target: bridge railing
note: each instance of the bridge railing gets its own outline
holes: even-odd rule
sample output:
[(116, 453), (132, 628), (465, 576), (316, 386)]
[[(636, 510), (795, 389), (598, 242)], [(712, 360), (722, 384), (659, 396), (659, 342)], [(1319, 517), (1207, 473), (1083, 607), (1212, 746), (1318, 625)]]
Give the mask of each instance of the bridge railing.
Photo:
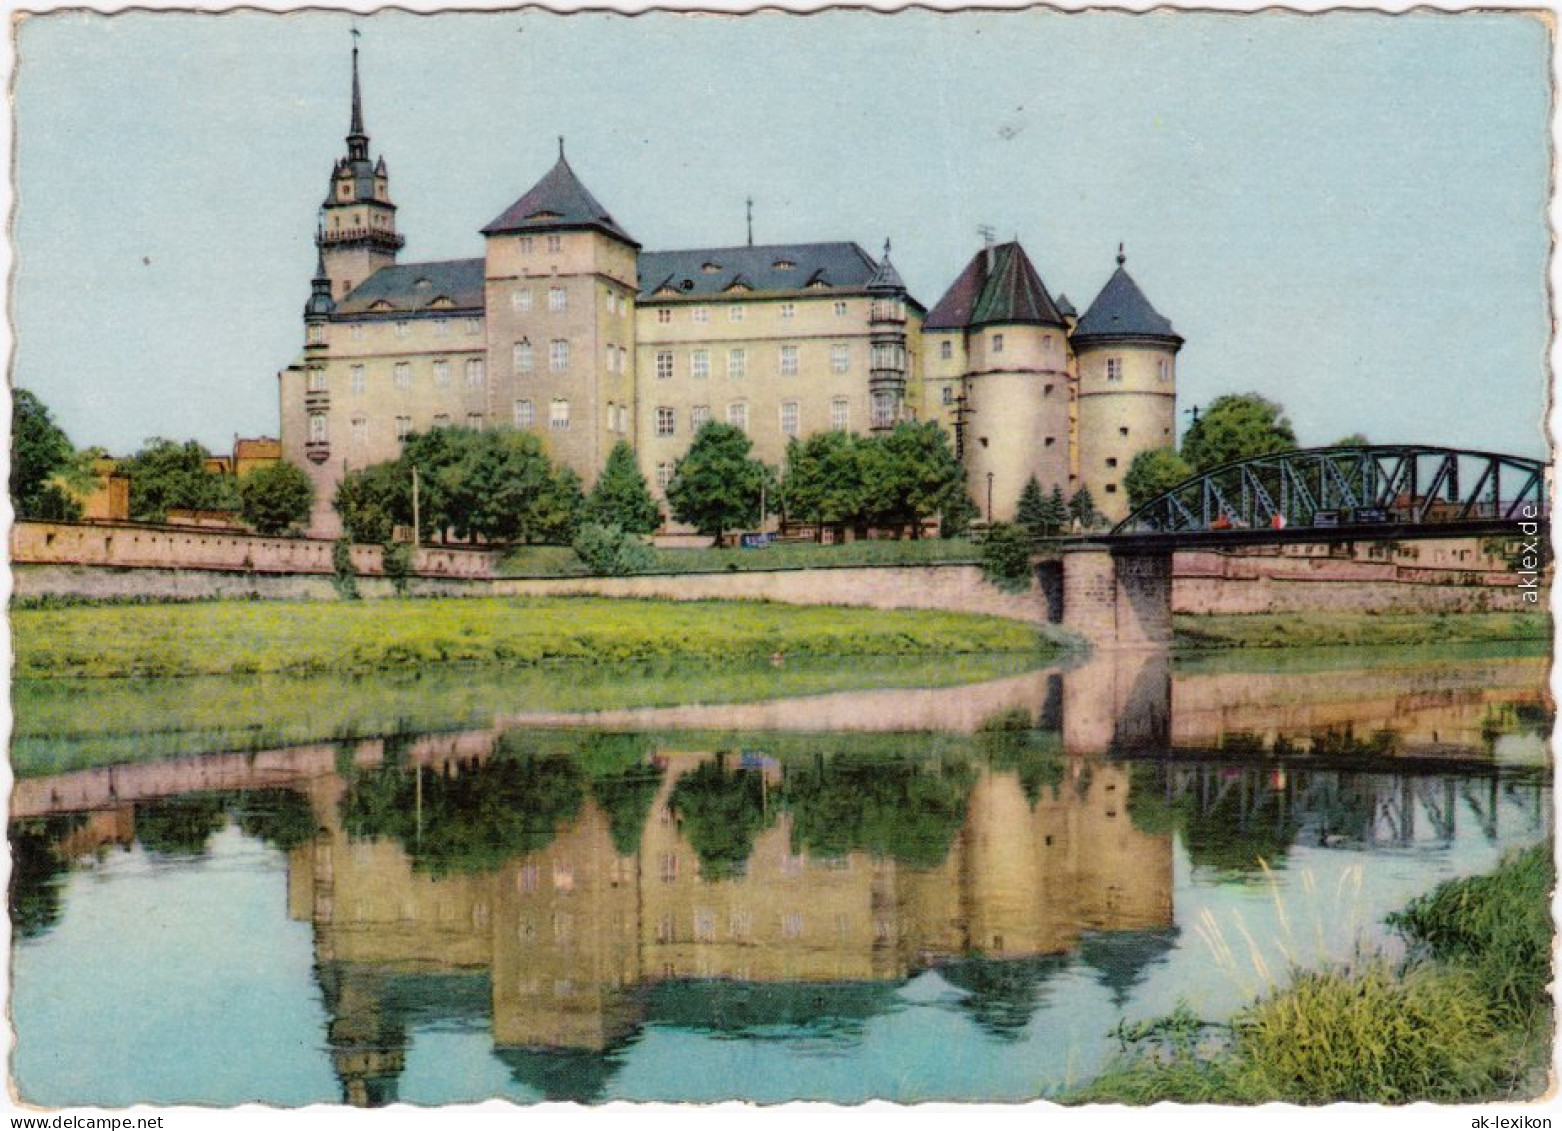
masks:
[(1378, 445), (1291, 450), (1235, 461), (1187, 479), (1135, 511), (1111, 532), (1114, 536), (1200, 534), (1239, 529), (1400, 525), (1429, 526), (1489, 525), (1545, 518), (1547, 511), (1549, 466), (1540, 460), (1498, 453), (1409, 445)]

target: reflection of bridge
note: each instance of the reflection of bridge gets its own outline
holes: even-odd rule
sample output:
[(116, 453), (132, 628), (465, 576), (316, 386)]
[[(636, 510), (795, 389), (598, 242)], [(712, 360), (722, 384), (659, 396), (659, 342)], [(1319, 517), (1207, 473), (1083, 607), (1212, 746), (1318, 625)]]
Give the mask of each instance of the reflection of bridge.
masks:
[(1098, 645), (1166, 643), (1171, 635), (1171, 553), (1194, 548), (1411, 540), (1500, 535), (1538, 537), (1547, 515), (1546, 463), (1539, 460), (1495, 453), (1415, 445), (1393, 445), (1292, 450), (1229, 463), (1193, 477), (1167, 490), (1093, 543), (1070, 546), (1063, 556), (1063, 623)]

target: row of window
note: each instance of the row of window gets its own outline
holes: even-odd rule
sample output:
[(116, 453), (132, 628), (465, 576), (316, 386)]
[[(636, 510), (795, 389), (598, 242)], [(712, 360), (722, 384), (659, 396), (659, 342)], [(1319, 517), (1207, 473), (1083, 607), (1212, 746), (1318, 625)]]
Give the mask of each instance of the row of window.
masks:
[[(689, 307), (690, 319), (693, 323), (704, 324), (711, 322), (711, 308), (706, 306)], [(735, 323), (745, 321), (747, 305), (742, 304), (731, 304), (726, 307), (728, 321)], [(779, 304), (779, 317), (784, 320), (790, 320), (796, 317), (797, 308), (794, 302), (784, 302)], [(662, 307), (657, 309), (657, 322), (666, 326), (674, 321), (674, 312), (672, 308)], [(834, 316), (845, 317), (849, 312), (849, 304), (845, 301), (836, 301), (833, 305)]]
[[(536, 249), (536, 241), (534, 236), (522, 236), (517, 240), (521, 254), (532, 254)], [(556, 253), (562, 251), (562, 235), (547, 235), (545, 247), (549, 253)]]
[[(688, 372), (692, 379), (707, 379), (711, 371), (711, 349), (702, 347), (689, 350), (688, 356)], [(745, 347), (735, 347), (726, 350), (726, 369), (729, 378), (740, 379), (747, 376), (750, 351)], [(799, 347), (791, 344), (778, 347), (777, 370), (781, 376), (796, 376), (799, 372)], [(674, 377), (676, 370), (675, 352), (671, 350), (658, 350), (655, 359), (655, 372), (658, 379), (666, 380)], [(839, 375), (850, 371), (850, 346), (834, 344), (831, 348), (831, 371)]]
[[(329, 442), (328, 416), (322, 412), (310, 414), (308, 420), (308, 436), (310, 444), (323, 444)], [(369, 428), (367, 418), (360, 414), (350, 418), (351, 441), (357, 445), (366, 445), (369, 441)], [(411, 416), (399, 415), (394, 418), (395, 434), (398, 441), (404, 440), (413, 432), (413, 422)], [(472, 412), (465, 415), (465, 427), (480, 431), (484, 423), (483, 413)], [(435, 428), (452, 426), (454, 421), (450, 414), (435, 414), (430, 425)]]
[[(779, 406), (779, 427), (782, 434), (793, 437), (800, 434), (801, 404), (796, 401), (786, 401)], [(662, 438), (672, 437), (677, 434), (677, 409), (669, 406), (660, 406), (655, 409), (654, 423), (655, 435)], [(846, 397), (832, 399), (830, 410), (830, 427), (838, 431), (848, 430), (850, 425), (850, 404)], [(749, 425), (749, 405), (745, 402), (733, 402), (727, 406), (726, 416), (728, 424), (746, 431)], [(693, 405), (689, 411), (689, 432), (695, 433), (712, 419), (710, 405)], [(892, 399), (888, 411), (893, 412)], [(887, 394), (875, 394), (877, 399)], [(880, 407), (876, 398), (875, 409)]]
[[(486, 370), (484, 358), (466, 358), (463, 364), (466, 385), (473, 389), (482, 389), (486, 380)], [(448, 388), (453, 384), (453, 367), (450, 359), (435, 359), (431, 364), (432, 383), (437, 387)], [(407, 390), (413, 387), (414, 377), (413, 362), (402, 361), (392, 364), (393, 385), (398, 389)], [(349, 366), (349, 390), (353, 395), (366, 393), (368, 382), (367, 366), (360, 364)], [(307, 378), (307, 391), (322, 392), (327, 390), (326, 372), (322, 369), (310, 369)]]
[[(445, 338), (454, 335), (454, 320), (447, 318), (436, 318), (431, 320), (426, 320), (435, 337)], [(370, 329), (381, 323), (347, 322), (347, 334), (351, 341), (364, 341)], [(462, 323), (464, 334), (469, 337), (481, 336), (483, 321), (475, 316), (458, 320)], [(403, 318), (390, 324), (396, 337), (404, 339), (411, 336), (413, 322)], [(316, 324), (310, 327), (310, 344), (324, 344), (326, 327)]]

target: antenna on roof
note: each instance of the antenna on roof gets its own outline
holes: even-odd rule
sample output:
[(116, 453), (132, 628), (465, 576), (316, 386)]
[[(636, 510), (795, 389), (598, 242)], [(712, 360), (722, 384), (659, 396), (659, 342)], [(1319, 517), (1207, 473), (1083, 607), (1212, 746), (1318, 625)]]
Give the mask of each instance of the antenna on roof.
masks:
[(1124, 248), (1124, 244), (1120, 241), (1116, 261), (1120, 268), (1125, 265), (1126, 259)]
[(557, 139), (558, 141), (559, 160), (563, 161), (565, 158), (564, 139), (563, 135), (559, 135)]
[(751, 195), (746, 199), (747, 211), (747, 245), (752, 247), (754, 243), (753, 236), (753, 207), (754, 201)]
[(995, 229), (989, 224), (983, 224), (978, 226), (977, 231), (978, 235), (982, 238), (984, 245), (989, 247), (993, 244), (995, 237)]

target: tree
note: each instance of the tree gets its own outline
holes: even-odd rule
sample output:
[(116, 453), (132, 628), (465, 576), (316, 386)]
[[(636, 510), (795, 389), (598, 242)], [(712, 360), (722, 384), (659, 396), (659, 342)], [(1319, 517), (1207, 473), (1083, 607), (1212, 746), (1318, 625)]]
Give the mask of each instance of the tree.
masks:
[(819, 527), (818, 538), (822, 540), (824, 525), (854, 523), (862, 518), (865, 491), (862, 459), (863, 443), (855, 434), (839, 431), (818, 432), (801, 441), (794, 439), (788, 443), (785, 475), (780, 486), (788, 516), (813, 522)]
[(242, 518), (260, 534), (275, 535), (287, 533), (307, 523), (314, 501), (314, 486), (307, 473), (292, 463), (280, 461), (257, 468), (243, 477), (239, 485)]
[(964, 490), (964, 473), (953, 453), (948, 434), (934, 421), (898, 424), (889, 434), (867, 441), (863, 457), (865, 515), (870, 522), (884, 526), (910, 526), (913, 538), (920, 537), (921, 520), (953, 505)]
[(359, 543), (389, 543), (397, 524), (411, 524), (411, 496), (410, 473), (401, 461), (390, 461), (347, 473), (339, 484), (332, 504), (352, 541)]
[(162, 438), (151, 438), (135, 455), (120, 463), (118, 470), (129, 478), (130, 514), (133, 520), (153, 523), (166, 521), (168, 511), (176, 509), (203, 510), (237, 510), (239, 505), (238, 489), (231, 477), (206, 468), (211, 455), (195, 440), (182, 443)]
[(1100, 517), (1094, 506), (1093, 498), (1087, 486), (1081, 486), (1067, 504), (1068, 513), (1082, 528), (1088, 530), (1099, 521)]
[(54, 423), (45, 405), (27, 389), (16, 388), (13, 395), (10, 489), (17, 517), (21, 519), (71, 520), (81, 518), (81, 506), (58, 480), (79, 481), (83, 476), (73, 447), (64, 431)]
[(1038, 481), (1033, 474), (1027, 481), (1020, 495), (1016, 512), (1016, 525), (1024, 529), (1032, 539), (1040, 539), (1048, 533), (1046, 526), (1046, 498)]
[(1360, 432), (1354, 432), (1335, 441), (1332, 447), (1357, 447), (1368, 446), (1370, 442), (1367, 436)]
[(1053, 534), (1063, 531), (1068, 525), (1071, 516), (1061, 486), (1055, 483), (1051, 493), (1046, 501), (1043, 513), (1045, 528)]
[(1026, 529), (1018, 525), (999, 522), (990, 525), (981, 544), (981, 569), (984, 577), (1001, 590), (1015, 593), (1026, 592), (1031, 588), (1033, 581), (1030, 559), (1032, 537)]
[(1191, 477), (1195, 473), (1186, 461), (1171, 447), (1139, 452), (1132, 461), (1123, 481), (1128, 497), (1129, 512), (1136, 511), (1172, 487)]
[(1181, 455), (1196, 472), (1204, 472), (1226, 463), (1291, 449), (1296, 446), (1295, 434), (1281, 406), (1258, 395), (1250, 394), (1220, 396), (1189, 429), (1184, 438)]
[(639, 469), (633, 451), (626, 441), (620, 440), (611, 451), (602, 472), (585, 505), (583, 520), (605, 527), (613, 526), (629, 534), (652, 534), (661, 524), (662, 516)]
[(744, 431), (730, 425), (713, 422), (702, 426), (686, 455), (676, 463), (674, 475), (666, 491), (676, 520), (689, 524), (718, 544), (726, 531), (755, 524), (760, 519), (761, 497), (770, 478), (767, 467), (749, 455), (753, 445)]

